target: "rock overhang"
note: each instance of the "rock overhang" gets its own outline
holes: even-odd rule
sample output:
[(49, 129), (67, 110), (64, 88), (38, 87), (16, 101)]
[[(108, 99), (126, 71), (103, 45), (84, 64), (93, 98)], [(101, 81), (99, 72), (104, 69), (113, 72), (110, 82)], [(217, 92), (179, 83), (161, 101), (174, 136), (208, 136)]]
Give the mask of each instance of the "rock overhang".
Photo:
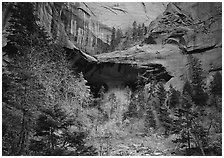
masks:
[(172, 54), (180, 53), (178, 48), (174, 45), (150, 45), (136, 46), (126, 50), (107, 53), (91, 56), (81, 51), (76, 49), (74, 55), (73, 59), (71, 60), (72, 66), (77, 68), (81, 72), (82, 72), (89, 85), (99, 88), (103, 85), (109, 88), (117, 87), (121, 86), (124, 87), (128, 86), (132, 89), (135, 89), (138, 80), (140, 76), (147, 78), (153, 77), (158, 80), (163, 80), (166, 82), (170, 80), (174, 76), (172, 70), (168, 67), (170, 59)]

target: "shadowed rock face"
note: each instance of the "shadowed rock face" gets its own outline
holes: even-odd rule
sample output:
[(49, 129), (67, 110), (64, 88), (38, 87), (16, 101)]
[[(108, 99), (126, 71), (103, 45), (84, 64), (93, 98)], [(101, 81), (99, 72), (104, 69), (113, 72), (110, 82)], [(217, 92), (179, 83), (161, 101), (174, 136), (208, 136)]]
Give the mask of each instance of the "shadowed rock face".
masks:
[[(147, 77), (151, 75), (155, 77), (158, 80), (164, 79), (167, 83), (171, 78), (182, 78), (177, 81), (180, 85), (184, 81), (180, 80), (185, 78), (184, 77), (183, 72), (186, 72), (186, 68), (187, 60), (186, 56), (181, 53), (181, 51), (177, 45), (167, 44), (166, 45), (158, 44), (154, 45), (152, 44), (150, 45), (136, 46), (123, 51), (117, 51), (110, 53), (97, 55), (96, 57), (100, 63), (113, 63), (127, 65), (132, 65), (134, 69), (138, 71), (143, 70), (142, 74), (144, 74), (146, 78)], [(128, 76), (133, 73), (124, 73), (124, 75), (128, 77)]]
[[(136, 82), (138, 81), (140, 75), (145, 77), (154, 76), (158, 80), (163, 80), (168, 81), (172, 77), (172, 73), (169, 73), (161, 63), (159, 60), (165, 60), (156, 54), (157, 53), (154, 49), (152, 52), (145, 52), (139, 48), (136, 50), (132, 48), (128, 50), (129, 56), (118, 56), (125, 51), (119, 52), (115, 52), (111, 53), (110, 52), (111, 56), (106, 56), (110, 54), (103, 54), (94, 56), (94, 57), (90, 56), (79, 50), (75, 50), (75, 53), (70, 50), (71, 56), (70, 58), (71, 64), (75, 69), (76, 67), (78, 71), (83, 73), (84, 77), (87, 79), (89, 84), (96, 88), (96, 92), (100, 89), (103, 84), (107, 89), (120, 88), (124, 88), (128, 86), (134, 90), (136, 86)], [(164, 53), (161, 49), (161, 54), (165, 54)], [(135, 53), (139, 54), (137, 57)], [(147, 49), (149, 48), (144, 48)]]
[[(35, 8), (36, 12), (35, 13), (39, 19), (37, 22), (40, 26), (44, 27), (45, 31), (49, 33), (48, 34), (54, 41), (56, 43), (64, 47), (72, 49), (77, 47), (82, 50), (90, 54), (103, 53), (109, 45), (106, 40), (107, 35), (111, 37), (111, 28), (99, 22), (97, 18), (93, 16), (90, 16), (90, 14), (84, 10), (81, 2), (70, 3), (54, 2), (34, 2), (33, 4)], [(3, 5), (3, 12), (2, 10), (3, 16), (3, 48), (7, 43), (7, 34), (5, 30), (9, 24), (9, 20), (11, 17), (11, 10), (14, 3), (6, 2)]]
[(136, 83), (140, 74), (144, 74), (145, 78), (146, 77), (152, 74), (159, 80), (159, 79), (163, 79), (167, 81), (172, 77), (167, 73), (165, 69), (162, 65), (158, 64), (152, 64), (146, 68), (134, 66), (134, 65), (129, 64), (115, 63), (106, 62), (94, 65), (92, 69), (86, 73), (84, 75), (89, 82), (90, 80), (90, 83), (97, 84), (106, 84), (108, 88), (119, 87), (124, 87), (128, 86), (134, 89), (136, 85)]

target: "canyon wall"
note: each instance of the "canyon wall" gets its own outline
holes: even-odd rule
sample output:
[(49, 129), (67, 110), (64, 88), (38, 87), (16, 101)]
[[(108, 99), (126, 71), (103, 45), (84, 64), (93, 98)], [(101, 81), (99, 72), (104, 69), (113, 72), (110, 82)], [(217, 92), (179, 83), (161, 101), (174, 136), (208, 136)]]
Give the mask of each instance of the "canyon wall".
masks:
[[(45, 28), (49, 35), (55, 42), (65, 47), (70, 49), (77, 48), (92, 55), (104, 52), (109, 45), (110, 39), (106, 39), (111, 37), (111, 28), (99, 22), (97, 18), (90, 13), (88, 13), (88, 9), (84, 8), (83, 3), (76, 2), (74, 3), (50, 2), (42, 2), (38, 3), (33, 3), (35, 7), (35, 13), (39, 19), (37, 22), (39, 25)], [(5, 29), (9, 24), (8, 22), (10, 18), (10, 10), (13, 3), (4, 3), (3, 8), (3, 33)], [(5, 46), (7, 42), (7, 32), (6, 35), (3, 35), (3, 46)]]
[[(111, 34), (111, 29), (104, 24), (100, 23), (97, 15), (93, 11), (98, 10), (93, 5), (85, 3), (58, 3), (49, 2), (45, 3), (35, 3), (36, 11), (38, 15), (40, 25), (44, 26), (54, 40), (59, 44), (69, 49), (72, 55), (70, 59), (72, 65), (80, 70), (91, 85), (100, 85), (106, 84), (109, 87), (124, 86), (128, 85), (130, 86), (134, 85), (139, 75), (144, 74), (146, 78), (152, 73), (158, 80), (163, 79), (168, 82), (167, 85), (171, 84), (177, 89), (181, 89), (185, 80), (189, 77), (188, 66), (190, 63), (187, 56), (192, 55), (197, 58), (202, 62), (202, 67), (204, 70), (204, 76), (209, 80), (215, 71), (222, 71), (222, 3), (215, 3), (211, 2), (207, 3), (169, 3), (165, 11), (149, 24), (149, 28), (144, 40), (141, 45), (137, 45), (128, 49), (109, 53), (103, 53), (108, 46), (108, 38)], [(3, 46), (7, 44), (7, 33), (4, 33), (4, 29), (7, 25), (7, 22), (10, 17), (10, 5), (3, 5)], [(147, 10), (143, 12), (149, 13), (151, 11)], [(128, 17), (130, 13), (125, 12), (126, 15)]]

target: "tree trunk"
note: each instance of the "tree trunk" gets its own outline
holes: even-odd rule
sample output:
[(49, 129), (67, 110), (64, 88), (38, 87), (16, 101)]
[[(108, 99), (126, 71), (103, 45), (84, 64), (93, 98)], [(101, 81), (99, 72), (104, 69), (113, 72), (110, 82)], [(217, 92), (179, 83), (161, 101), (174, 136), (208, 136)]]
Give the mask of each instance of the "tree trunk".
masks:
[(188, 141), (187, 139), (188, 143), (188, 148), (190, 149), (191, 148), (190, 141), (190, 137), (189, 128), (188, 130)]
[(17, 155), (23, 155), (25, 150), (26, 135), (27, 131), (26, 133), (26, 127), (27, 125), (26, 120), (25, 116), (26, 118), (26, 112), (24, 109), (23, 111), (22, 125), (21, 129), (20, 136), (18, 144), (18, 148), (19, 148)]
[(203, 156), (207, 156), (205, 154), (201, 140), (198, 138), (197, 139), (197, 135), (196, 137), (192, 132), (189, 131), (190, 135), (192, 136), (195, 141), (197, 145), (200, 149), (202, 153)]

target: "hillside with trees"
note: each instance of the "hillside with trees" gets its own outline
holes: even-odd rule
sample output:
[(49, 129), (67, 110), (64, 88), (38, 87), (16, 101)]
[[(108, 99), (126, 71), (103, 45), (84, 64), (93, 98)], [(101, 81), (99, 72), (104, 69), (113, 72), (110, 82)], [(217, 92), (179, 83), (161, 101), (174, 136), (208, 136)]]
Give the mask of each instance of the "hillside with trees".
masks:
[[(4, 32), (7, 37), (7, 44), (3, 46), (2, 85), (2, 156), (222, 156), (222, 74), (220, 69), (214, 66), (210, 69), (206, 69), (206, 59), (203, 55), (214, 49), (219, 50), (219, 46), (201, 48), (199, 43), (195, 49), (182, 47), (182, 43), (168, 42), (177, 38), (177, 36), (170, 36), (165, 40), (159, 40), (164, 38), (159, 32), (153, 33), (152, 28), (157, 29), (157, 25), (153, 23), (151, 29), (143, 23), (134, 22), (130, 29), (125, 33), (120, 29), (113, 27), (111, 37), (107, 36), (105, 40), (111, 45), (105, 48), (108, 52), (100, 55), (92, 56), (78, 48), (68, 48), (63, 42), (62, 37), (58, 37), (59, 43), (41, 23), (36, 4), (31, 2), (18, 2), (11, 5), (10, 18)], [(182, 72), (181, 78), (184, 83), (182, 87), (177, 88), (167, 83)], [(184, 69), (180, 69), (176, 63), (186, 64)], [(171, 13), (169, 9), (163, 14), (170, 17)], [(178, 14), (184, 22), (187, 17)], [(209, 71), (210, 77), (207, 81)], [(159, 41), (165, 42), (163, 45)], [(186, 61), (178, 59), (186, 59)]]

